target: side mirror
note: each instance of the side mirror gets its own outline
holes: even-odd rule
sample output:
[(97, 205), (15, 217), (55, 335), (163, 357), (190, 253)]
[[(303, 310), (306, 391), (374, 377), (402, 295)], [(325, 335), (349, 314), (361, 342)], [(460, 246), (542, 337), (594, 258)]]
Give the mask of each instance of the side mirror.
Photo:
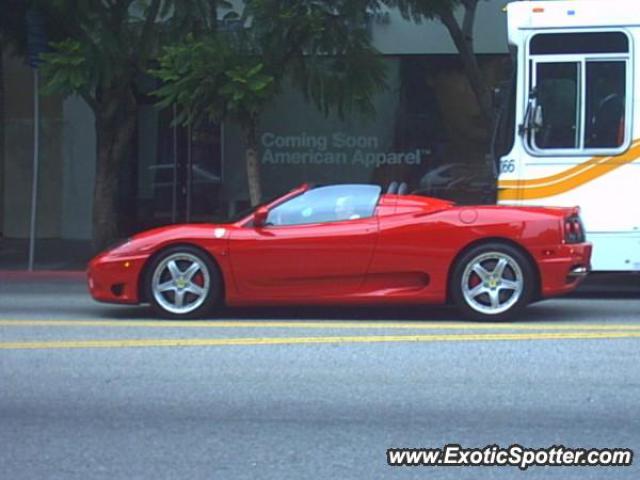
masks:
[(266, 226), (269, 210), (266, 206), (261, 206), (256, 210), (254, 214), (253, 223), (254, 227), (259, 228)]
[(542, 129), (544, 126), (544, 121), (543, 110), (542, 105), (538, 104), (537, 104), (534, 110), (534, 114), (532, 120), (532, 125), (534, 129)]
[(492, 102), (493, 108), (497, 111), (501, 110), (506, 103), (509, 92), (509, 88), (510, 86), (508, 82), (504, 82), (493, 89), (492, 94)]
[(536, 116), (540, 116), (538, 119), (542, 122), (542, 111), (541, 107), (538, 111), (538, 105), (537, 101), (538, 97), (538, 93), (536, 88), (533, 88), (529, 94), (529, 98), (527, 103), (527, 107), (524, 115), (524, 119), (523, 123), (519, 125), (518, 129), (518, 133), (522, 136), (527, 134), (536, 128)]

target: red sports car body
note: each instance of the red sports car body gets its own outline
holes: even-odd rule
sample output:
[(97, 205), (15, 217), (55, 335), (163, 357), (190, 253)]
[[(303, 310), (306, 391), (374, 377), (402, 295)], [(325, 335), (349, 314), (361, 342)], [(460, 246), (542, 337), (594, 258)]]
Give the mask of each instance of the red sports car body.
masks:
[(374, 185), (337, 185), (313, 188), (304, 185), (257, 209), (239, 221), (227, 224), (189, 224), (164, 227), (138, 234), (125, 243), (96, 256), (90, 263), (88, 273), (90, 293), (98, 301), (128, 304), (148, 302), (161, 314), (179, 319), (202, 316), (217, 305), (242, 306), (253, 305), (440, 304), (454, 301), (467, 316), (477, 319), (504, 320), (533, 300), (564, 294), (574, 290), (590, 267), (591, 245), (586, 243), (577, 208), (527, 208), (496, 206), (458, 206), (450, 202), (420, 196), (384, 194)]

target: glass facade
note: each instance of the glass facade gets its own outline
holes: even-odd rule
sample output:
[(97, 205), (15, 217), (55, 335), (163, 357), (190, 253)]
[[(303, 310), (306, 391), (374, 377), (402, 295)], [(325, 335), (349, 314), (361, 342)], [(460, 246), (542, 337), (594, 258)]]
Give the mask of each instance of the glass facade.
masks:
[[(374, 183), (386, 187), (393, 182), (408, 183), (408, 191), (455, 200), (462, 203), (490, 203), (494, 201), (493, 167), (487, 157), (491, 128), (482, 118), (457, 56), (447, 55), (386, 57), (388, 88), (375, 98), (376, 115), (365, 118), (354, 113), (345, 119), (334, 115), (325, 116), (293, 89), (286, 90), (263, 115), (259, 136), (261, 177), (265, 197), (270, 197), (305, 182), (319, 184), (342, 183)], [(224, 139), (224, 176), (221, 199), (231, 212), (246, 204), (248, 197), (241, 131), (233, 125), (226, 125)], [(509, 76), (509, 61), (505, 55), (481, 57), (481, 65), (490, 83), (497, 84)]]
[[(384, 192), (394, 182), (407, 184), (408, 191), (468, 203), (492, 203), (496, 197), (492, 163), (487, 157), (492, 128), (483, 121), (457, 55), (441, 55), (388, 55), (384, 57), (387, 68), (387, 88), (374, 96), (375, 115), (365, 116), (354, 113), (343, 118), (335, 114), (324, 115), (295, 88), (287, 85), (262, 115), (259, 127), (259, 158), (263, 198), (269, 198), (301, 184), (372, 183), (381, 186)], [(217, 221), (228, 219), (249, 206), (244, 136), (239, 126), (233, 123), (200, 125), (196, 128), (175, 127), (172, 122), (175, 112), (171, 109), (159, 110), (148, 95), (139, 106), (137, 132), (129, 151), (128, 160), (119, 173), (119, 234), (124, 237), (149, 228), (173, 223)], [(43, 177), (40, 187), (48, 196), (38, 221), (38, 237), (90, 241), (92, 190), (95, 168), (95, 136), (92, 113), (80, 99), (59, 99), (63, 116), (60, 150), (51, 150), (43, 160), (44, 168), (57, 168), (56, 173)], [(20, 150), (20, 155), (5, 155), (3, 232), (5, 237), (24, 238), (28, 236), (25, 218), (28, 201), (22, 214), (7, 210), (19, 198), (26, 201), (30, 193), (29, 152)], [(480, 55), (481, 68), (490, 85), (496, 85), (510, 76), (508, 55)], [(142, 80), (140, 89), (149, 93), (156, 86)], [(17, 170), (25, 174), (10, 181), (6, 174)], [(54, 111), (43, 123), (58, 118)], [(19, 197), (8, 198), (13, 192), (22, 192)], [(17, 127), (8, 124), (7, 132)], [(25, 123), (25, 133), (32, 128)]]
[[(293, 87), (285, 88), (263, 114), (259, 127), (259, 160), (263, 197), (270, 198), (301, 184), (370, 183), (380, 185), (385, 191), (392, 182), (406, 183), (409, 192), (454, 200), (461, 203), (493, 203), (495, 194), (493, 168), (487, 156), (491, 128), (483, 120), (456, 55), (410, 56), (385, 56), (388, 87), (375, 96), (375, 115), (369, 116), (353, 113), (343, 118), (336, 114), (324, 115)], [(222, 221), (249, 207), (244, 135), (238, 125), (228, 122), (223, 125), (207, 124), (192, 128), (173, 126), (175, 112), (170, 109), (158, 111), (151, 97), (140, 108), (136, 144), (131, 149), (130, 162), (120, 174), (121, 235), (128, 235), (151, 227), (180, 222)], [(508, 60), (504, 55), (481, 56), (482, 69), (489, 81), (496, 84), (508, 76)]]
[(174, 126), (172, 122), (174, 115), (173, 111), (158, 111), (153, 105), (143, 106), (139, 115), (139, 134), (137, 143), (138, 159), (135, 165), (136, 190), (124, 198), (123, 215), (127, 205), (136, 204), (136, 223), (141, 229), (170, 223), (207, 221), (220, 213), (220, 190), (222, 182), (222, 129), (220, 125), (207, 123), (196, 128)]

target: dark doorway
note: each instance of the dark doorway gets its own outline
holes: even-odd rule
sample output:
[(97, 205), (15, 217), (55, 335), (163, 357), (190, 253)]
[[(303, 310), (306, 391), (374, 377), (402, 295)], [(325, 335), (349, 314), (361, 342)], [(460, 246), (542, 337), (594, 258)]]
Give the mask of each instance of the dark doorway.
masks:
[(145, 229), (169, 224), (210, 221), (220, 214), (220, 191), (222, 179), (222, 127), (216, 123), (206, 122), (196, 127), (173, 126), (175, 111), (171, 109), (159, 111), (152, 105), (141, 106), (139, 118), (136, 191), (137, 215), (136, 223), (127, 230), (139, 231)]

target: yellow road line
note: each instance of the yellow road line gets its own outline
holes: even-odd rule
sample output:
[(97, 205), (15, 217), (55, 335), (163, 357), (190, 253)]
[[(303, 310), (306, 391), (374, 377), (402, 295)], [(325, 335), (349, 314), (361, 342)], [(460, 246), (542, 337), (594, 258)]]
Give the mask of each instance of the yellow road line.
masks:
[(113, 320), (0, 320), (0, 327), (12, 327), (16, 328), (33, 327), (127, 327), (150, 328), (264, 328), (305, 329), (360, 329), (439, 330), (528, 330), (567, 331), (640, 331), (640, 324), (545, 324), (539, 323), (531, 324), (440, 322), (390, 322), (326, 321), (171, 321), (125, 320), (121, 321)]
[(325, 344), (391, 343), (418, 342), (424, 343), (431, 342), (475, 342), (498, 341), (555, 340), (591, 340), (640, 338), (640, 332), (609, 332), (603, 333), (583, 332), (565, 333), (496, 334), (464, 334), (430, 335), (386, 336), (344, 336), (310, 337), (241, 338), (202, 338), (180, 339), (138, 339), (92, 340), (44, 341), (22, 342), (0, 342), (0, 350), (67, 349), (170, 347), (242, 346), (264, 345)]

